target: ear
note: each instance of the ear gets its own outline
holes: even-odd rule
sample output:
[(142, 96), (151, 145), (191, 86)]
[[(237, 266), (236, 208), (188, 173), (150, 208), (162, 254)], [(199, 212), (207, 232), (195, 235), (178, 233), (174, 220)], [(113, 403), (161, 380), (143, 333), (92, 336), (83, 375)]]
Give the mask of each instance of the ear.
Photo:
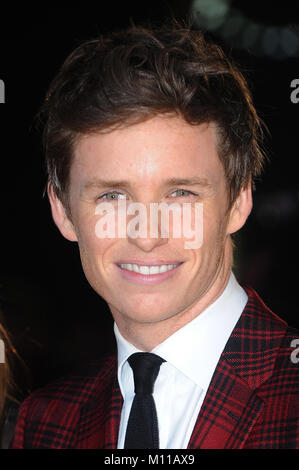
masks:
[(231, 234), (239, 230), (245, 223), (252, 209), (252, 197), (251, 182), (247, 187), (241, 190), (230, 211), (230, 213), (227, 228), (227, 234)]
[(77, 241), (77, 236), (73, 225), (71, 221), (68, 217), (65, 209), (62, 203), (56, 194), (54, 190), (52, 185), (48, 182), (47, 191), (51, 207), (52, 215), (54, 221), (61, 233), (67, 240), (72, 241)]

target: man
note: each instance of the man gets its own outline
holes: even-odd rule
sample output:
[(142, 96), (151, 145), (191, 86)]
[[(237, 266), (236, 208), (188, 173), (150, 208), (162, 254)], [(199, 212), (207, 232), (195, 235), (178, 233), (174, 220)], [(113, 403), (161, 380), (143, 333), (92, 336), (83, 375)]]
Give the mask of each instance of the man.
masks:
[[(226, 448), (294, 448), (299, 446), (298, 366), (291, 358), (293, 340), (299, 336), (266, 307), (253, 289), (240, 287), (232, 273), (232, 235), (243, 226), (251, 210), (253, 180), (261, 172), (263, 157), (259, 147), (261, 127), (243, 76), (217, 46), (206, 41), (200, 33), (175, 26), (152, 30), (136, 27), (83, 44), (69, 56), (51, 85), (43, 110), (46, 117), (44, 140), (49, 178), (48, 191), (54, 221), (65, 238), (78, 242), (84, 272), (90, 284), (106, 301), (114, 318), (118, 351), (114, 356), (92, 363), (76, 375), (59, 381), (33, 393), (21, 406), (12, 448)], [(177, 219), (173, 216), (165, 229), (162, 216), (156, 220), (152, 233), (150, 210), (163, 203), (167, 209), (173, 204), (182, 211)], [(189, 225), (195, 238), (201, 230), (197, 245), (186, 245), (189, 235), (174, 236), (179, 224), (187, 225), (183, 209), (189, 209)], [(123, 205), (137, 204), (144, 209), (142, 218), (129, 227), (134, 210), (124, 213)], [(147, 370), (154, 370), (150, 379)]]

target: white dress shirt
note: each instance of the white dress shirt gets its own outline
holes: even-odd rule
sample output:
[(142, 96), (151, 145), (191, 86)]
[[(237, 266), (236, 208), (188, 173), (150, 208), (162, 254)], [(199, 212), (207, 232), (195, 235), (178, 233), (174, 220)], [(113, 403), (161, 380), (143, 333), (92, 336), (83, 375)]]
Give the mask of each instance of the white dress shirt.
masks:
[[(248, 300), (247, 294), (237, 282), (232, 272), (228, 284), (219, 298), (198, 316), (157, 346), (151, 351), (167, 361), (162, 363), (155, 385), (153, 394), (156, 406), (159, 430), (160, 449), (186, 449), (188, 445), (196, 420), (221, 354)], [(130, 355), (140, 351), (122, 337), (116, 324), (114, 324), (114, 328), (118, 350), (118, 380), (124, 401), (121, 416), (118, 440), (118, 448), (123, 449), (128, 419), (134, 395), (134, 382), (132, 370), (127, 360)]]

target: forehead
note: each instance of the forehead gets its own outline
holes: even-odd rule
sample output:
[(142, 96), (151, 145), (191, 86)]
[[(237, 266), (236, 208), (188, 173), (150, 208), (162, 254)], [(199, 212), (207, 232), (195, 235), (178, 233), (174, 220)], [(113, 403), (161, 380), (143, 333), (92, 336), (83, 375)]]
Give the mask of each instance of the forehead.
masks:
[(223, 175), (223, 170), (218, 155), (217, 148), (216, 127), (212, 124), (190, 125), (180, 118), (162, 116), (153, 118), (143, 122), (109, 132), (83, 136), (77, 143), (71, 173), (71, 181), (76, 182), (81, 186), (92, 178), (110, 179), (130, 179), (135, 178), (136, 183), (145, 183), (154, 179), (165, 177), (171, 178), (184, 177), (188, 178), (196, 176), (213, 181)]

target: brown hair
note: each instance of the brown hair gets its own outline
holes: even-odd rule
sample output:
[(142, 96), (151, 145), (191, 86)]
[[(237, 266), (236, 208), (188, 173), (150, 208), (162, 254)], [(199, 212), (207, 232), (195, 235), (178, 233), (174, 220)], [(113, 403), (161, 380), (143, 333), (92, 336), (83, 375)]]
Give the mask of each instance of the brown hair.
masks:
[(261, 173), (263, 157), (259, 144), (262, 134), (260, 121), (255, 110), (247, 84), (239, 70), (225, 55), (219, 46), (206, 40), (202, 33), (176, 23), (156, 28), (131, 27), (123, 31), (113, 32), (82, 44), (71, 53), (52, 82), (40, 113), (45, 119), (43, 139), (49, 183), (68, 211), (69, 175), (75, 143), (80, 136), (90, 133), (108, 131), (115, 128), (132, 124), (165, 113), (179, 116), (192, 125), (208, 122), (216, 122), (219, 155), (225, 169), (230, 206), (239, 194), (240, 190), (254, 180)]

